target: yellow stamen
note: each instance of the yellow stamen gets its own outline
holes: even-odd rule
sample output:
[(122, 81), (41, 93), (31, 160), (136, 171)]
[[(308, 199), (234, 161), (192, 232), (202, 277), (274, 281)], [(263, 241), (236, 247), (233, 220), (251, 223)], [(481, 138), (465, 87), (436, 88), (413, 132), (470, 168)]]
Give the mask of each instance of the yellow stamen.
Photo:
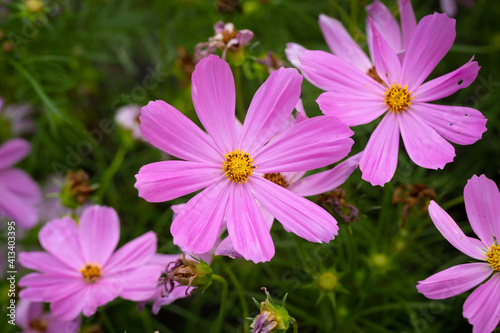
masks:
[(285, 188), (288, 188), (289, 185), (287, 181), (284, 176), (280, 173), (267, 173), (269, 174), (264, 174), (264, 178), (269, 180), (274, 183)]
[(86, 263), (80, 270), (86, 282), (90, 284), (97, 282), (102, 274), (101, 267), (100, 265), (96, 263), (92, 264), (90, 263)]
[(492, 267), (495, 271), (500, 271), (500, 245), (492, 245), (489, 249), (488, 253), (486, 255), (486, 260)]
[(390, 88), (388, 88), (385, 94), (385, 105), (387, 105), (390, 111), (398, 113), (405, 111), (407, 107), (411, 105), (411, 100), (414, 98), (410, 96), (413, 94), (407, 90), (407, 86), (402, 86), (399, 84), (392, 84)]
[(253, 169), (257, 168), (252, 164), (254, 163), (252, 157), (247, 153), (238, 149), (223, 156), (227, 158), (222, 167), (223, 171), (225, 171), (225, 175), (233, 182), (242, 183), (247, 183), (248, 179), (253, 173)]

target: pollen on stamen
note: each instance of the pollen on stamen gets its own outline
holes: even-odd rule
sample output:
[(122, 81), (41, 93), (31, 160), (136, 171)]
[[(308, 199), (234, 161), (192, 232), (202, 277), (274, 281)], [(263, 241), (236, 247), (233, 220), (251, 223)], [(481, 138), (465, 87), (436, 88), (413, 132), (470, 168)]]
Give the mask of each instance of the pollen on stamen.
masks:
[(411, 104), (412, 96), (412, 92), (409, 92), (407, 86), (402, 86), (399, 84), (392, 84), (390, 88), (388, 88), (385, 94), (385, 105), (387, 105), (390, 111), (398, 113), (405, 111)]
[(280, 173), (267, 173), (269, 174), (264, 174), (263, 177), (280, 186), (286, 188), (288, 188), (289, 185), (285, 177)]
[(226, 160), (223, 165), (222, 168), (225, 173), (226, 177), (233, 182), (240, 183), (244, 183), (248, 182), (248, 178), (252, 175), (255, 168), (252, 156), (245, 152), (237, 149), (225, 155)]
[(100, 278), (102, 274), (101, 267), (102, 266), (96, 263), (92, 264), (93, 263), (87, 263), (79, 270), (82, 274), (84, 278), (85, 282), (91, 284), (97, 282)]
[(492, 267), (495, 271), (500, 271), (500, 245), (492, 245), (486, 254), (486, 260)]

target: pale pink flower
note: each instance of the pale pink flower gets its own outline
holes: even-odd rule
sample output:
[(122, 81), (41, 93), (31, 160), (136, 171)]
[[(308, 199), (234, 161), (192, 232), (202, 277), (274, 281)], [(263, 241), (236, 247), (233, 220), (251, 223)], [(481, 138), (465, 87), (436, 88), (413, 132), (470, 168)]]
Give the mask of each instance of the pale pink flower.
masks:
[(24, 135), (33, 133), (36, 129), (36, 124), (31, 114), (33, 113), (33, 108), (29, 105), (24, 103), (7, 105), (6, 107), (4, 104), (4, 100), (0, 97), (0, 117), (6, 120), (9, 124), (9, 135), (12, 137), (16, 137)]
[(39, 217), (38, 205), (40, 204), (42, 198), (40, 189), (37, 183), (24, 171), (13, 167), (13, 166), (30, 154), (31, 148), (31, 144), (23, 139), (18, 138), (7, 141), (0, 148), (0, 218), (5, 217), (14, 221), (21, 227), (27, 229), (31, 228), (38, 223)]
[(457, 3), (459, 3), (463, 6), (467, 7), (471, 7), (474, 3), (473, 0), (440, 0), (440, 4), (441, 10), (449, 16), (454, 17), (457, 13), (458, 12)]
[(79, 333), (81, 322), (80, 316), (71, 321), (61, 321), (49, 312), (44, 312), (43, 307), (43, 303), (39, 302), (32, 302), (22, 299), (20, 299), (16, 307), (16, 324), (23, 329), (23, 333)]
[(35, 302), (49, 302), (52, 313), (60, 320), (66, 321), (75, 319), (81, 311), (86, 316), (92, 316), (98, 308), (118, 297), (134, 301), (142, 301), (150, 298), (155, 291), (155, 285), (161, 274), (162, 268), (158, 265), (147, 264), (156, 251), (156, 234), (150, 231), (123, 246), (114, 253), (119, 240), (120, 227), (118, 215), (113, 208), (98, 206), (91, 206), (82, 213), (78, 224), (70, 217), (52, 220), (42, 227), (39, 233), (40, 244), (48, 252), (20, 252), (19, 261), (22, 266), (39, 272), (31, 273), (21, 278), (18, 285), (25, 288), (19, 294), (20, 298)]
[(322, 116), (306, 120), (278, 135), (270, 142), (289, 117), (299, 99), (302, 78), (295, 69), (282, 68), (272, 73), (253, 98), (240, 134), (236, 129), (234, 80), (230, 68), (226, 62), (215, 56), (208, 56), (197, 65), (192, 78), (192, 98), (198, 116), (208, 135), (173, 107), (162, 101), (151, 102), (141, 110), (141, 131), (150, 143), (162, 150), (185, 161), (164, 161), (143, 166), (137, 175), (136, 187), (140, 196), (151, 202), (168, 201), (204, 188), (202, 192), (193, 197), (175, 218), (170, 228), (175, 242), (183, 251), (193, 253), (204, 253), (212, 249), (217, 240), (225, 218), (228, 232), (235, 249), (247, 259), (257, 262), (270, 260), (274, 254), (274, 247), (268, 227), (258, 208), (256, 200), (290, 231), (312, 242), (329, 242), (337, 233), (338, 227), (334, 218), (323, 209), (300, 196), (264, 178), (265, 174), (279, 172), (300, 172), (325, 166), (341, 159), (350, 151), (353, 141), (349, 138), (353, 132), (346, 126), (333, 118)]
[[(498, 242), (500, 238), (500, 193), (495, 183), (483, 175), (478, 177), (474, 175), (468, 182), (464, 189), (464, 198), (467, 215), (471, 226), (478, 239), (466, 236), (453, 219), (435, 202), (431, 201), (428, 209), (432, 220), (439, 231), (455, 248), (474, 259), (484, 261), (457, 265), (431, 276), (425, 280), (418, 282), (417, 290), (428, 298), (435, 299), (442, 299), (452, 297), (462, 293), (478, 285), (480, 286), (472, 292), (464, 303), (463, 314), (473, 326), (473, 333), (490, 333), (498, 326), (500, 319), (500, 304), (497, 299), (500, 294), (500, 246)], [(481, 283), (491, 276), (485, 284)]]
[(427, 103), (447, 96), (470, 85), (476, 77), (480, 68), (476, 62), (471, 60), (457, 70), (427, 82), (423, 83), (434, 68), (449, 50), (455, 38), (455, 21), (444, 14), (435, 14), (424, 17), (419, 23), (401, 63), (396, 53), (380, 35), (372, 22), (373, 38), (373, 51), (376, 70), (383, 83), (376, 81), (340, 57), (321, 51), (307, 51), (300, 58), (302, 69), (310, 79), (327, 92), (321, 94), (317, 101), (324, 114), (336, 117), (349, 126), (354, 126), (368, 123), (383, 115), (383, 118), (372, 134), (359, 163), (363, 178), (373, 185), (382, 185), (391, 180), (396, 170), (399, 146), (400, 134), (409, 157), (419, 166), (430, 169), (441, 169), (455, 157), (454, 147), (447, 141), (463, 145), (474, 144), (486, 130), (486, 120), (480, 111), (467, 107), (438, 105)]
[(120, 126), (131, 133), (133, 139), (140, 141), (146, 141), (142, 135), (140, 131), (139, 117), (141, 108), (139, 105), (133, 104), (130, 104), (123, 106), (116, 111), (115, 120), (118, 124)]
[[(374, 60), (372, 44), (372, 33), (370, 24), (366, 24), (366, 31), (368, 48), (370, 53), (370, 57), (368, 57), (361, 47), (356, 43), (345, 28), (340, 21), (323, 14), (319, 15), (319, 25), (328, 46), (332, 53), (346, 61), (369, 75), (374, 76)], [(395, 52), (402, 55), (408, 46), (413, 35), (416, 25), (416, 21), (411, 2), (406, 0), (398, 0), (398, 4), (401, 18), (401, 27), (388, 8), (379, 0), (375, 0), (374, 2), (366, 7), (367, 16), (373, 20), (375, 26), (382, 36), (388, 43), (392, 47)], [(300, 45), (295, 43), (287, 43), (287, 47), (285, 51), (288, 60), (303, 73), (304, 77), (317, 86), (317, 82), (309, 80), (307, 73), (303, 72), (299, 57), (304, 54), (307, 49)]]

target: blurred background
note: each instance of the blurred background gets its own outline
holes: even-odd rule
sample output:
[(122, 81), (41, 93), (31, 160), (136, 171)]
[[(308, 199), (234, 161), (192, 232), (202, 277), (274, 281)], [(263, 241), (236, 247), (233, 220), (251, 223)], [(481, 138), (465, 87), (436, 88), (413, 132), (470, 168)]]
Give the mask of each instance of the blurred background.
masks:
[[(291, 66), (284, 54), (286, 43), (294, 42), (311, 49), (328, 50), (317, 21), (320, 13), (339, 19), (360, 45), (366, 45), (365, 8), (372, 1), (214, 0), (98, 0), (4, 1), (0, 1), (0, 97), (5, 100), (0, 116), (0, 143), (17, 136), (25, 137), (33, 146), (30, 156), (19, 164), (42, 186), (48, 186), (55, 174), (61, 178), (70, 170), (85, 170), (93, 189), (89, 202), (115, 207), (121, 219), (121, 245), (151, 229), (158, 234), (158, 251), (162, 253), (180, 253), (173, 244), (169, 229), (172, 218), (171, 204), (187, 202), (188, 197), (165, 203), (149, 203), (138, 197), (134, 176), (144, 164), (169, 158), (159, 150), (136, 138), (116, 120), (117, 110), (131, 104), (143, 106), (151, 100), (161, 99), (174, 106), (199, 124), (191, 100), (190, 77), (195, 65), (195, 45), (209, 41), (215, 34), (213, 27), (218, 21), (232, 22), (237, 30), (251, 29), (254, 36), (245, 47), (226, 53), (237, 84), (237, 115), (241, 121), (253, 95), (274, 67)], [(298, 322), (300, 332), (471, 332), (471, 327), (462, 316), (462, 306), (468, 292), (448, 300), (433, 301), (416, 292), (416, 283), (441, 270), (469, 260), (446, 241), (433, 225), (426, 211), (429, 200), (434, 199), (471, 235), (463, 203), (463, 188), (472, 175), (484, 174), (500, 185), (500, 111), (500, 2), (477, 0), (466, 3), (457, 0), (457, 37), (450, 51), (432, 73), (430, 79), (453, 71), (474, 56), (481, 68), (476, 82), (438, 103), (473, 107), (481, 111), (488, 120), (484, 138), (471, 146), (455, 146), (457, 157), (443, 171), (418, 168), (401, 148), (396, 176), (383, 187), (373, 187), (362, 179), (358, 169), (339, 191), (313, 199), (332, 212), (340, 224), (339, 236), (329, 244), (310, 243), (286, 231), (277, 222), (272, 228), (277, 253), (269, 263), (259, 264), (217, 256), (211, 267), (228, 281), (229, 293), (223, 332), (249, 332), (250, 318), (260, 313), (251, 297), (261, 302), (266, 298), (260, 287), (266, 287), (278, 304), (287, 292), (287, 310)], [(157, 316), (150, 313), (150, 305), (140, 312), (132, 301), (116, 300), (82, 322), (82, 332), (209, 332), (213, 331), (220, 304), (221, 285), (214, 283), (208, 290), (164, 307)], [(321, 92), (304, 79), (302, 87), (303, 106), (310, 117), (322, 114), (315, 101)], [(438, 0), (412, 0), (417, 20), (434, 12), (443, 12)], [(353, 153), (361, 152), (377, 122), (355, 128)], [(42, 221), (37, 227), (18, 235), (19, 249), (38, 250), (37, 235)], [(347, 222), (334, 209), (347, 213), (345, 204), (354, 206), (360, 213)], [(0, 316), (6, 319), (7, 292), (2, 291)], [(397, 1), (383, 1), (398, 19)], [(2, 332), (19, 332), (9, 325)], [(0, 288), (6, 291), (7, 283), (3, 278)], [(26, 110), (6, 112), (9, 107)]]

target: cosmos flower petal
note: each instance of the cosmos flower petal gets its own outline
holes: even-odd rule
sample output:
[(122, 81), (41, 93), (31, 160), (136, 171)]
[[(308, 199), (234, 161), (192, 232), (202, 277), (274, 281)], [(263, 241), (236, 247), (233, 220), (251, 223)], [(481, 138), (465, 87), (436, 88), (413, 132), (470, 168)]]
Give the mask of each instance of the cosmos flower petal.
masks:
[(294, 43), (290, 42), (286, 44), (286, 46), (285, 53), (288, 60), (291, 64), (302, 72), (301, 65), (299, 58), (307, 49), (301, 45)]
[(276, 137), (254, 156), (256, 170), (260, 173), (271, 173), (276, 170), (280, 170), (280, 172), (309, 170), (325, 166), (335, 162), (343, 158), (350, 152), (353, 142), (350, 137), (353, 133), (347, 126), (335, 118), (326, 116), (319, 116), (300, 122)]
[(151, 231), (149, 231), (124, 245), (113, 254), (103, 268), (103, 274), (114, 274), (114, 273), (136, 268), (142, 265), (150, 260), (156, 252), (157, 246), (157, 237), (155, 233)]
[(310, 81), (316, 86), (323, 90), (332, 91), (348, 92), (366, 94), (366, 90), (377, 93), (382, 94), (386, 91), (382, 85), (377, 82), (346, 60), (339, 57), (323, 51), (305, 51), (303, 55), (299, 57), (302, 67), (302, 72), (308, 75)]
[(196, 288), (181, 285), (176, 282), (173, 290), (169, 293), (163, 297), (157, 297), (154, 302), (152, 308), (152, 313), (157, 315), (159, 311), (162, 306), (170, 304), (176, 300), (180, 298), (185, 298), (188, 293), (188, 289), (191, 291)]
[(83, 211), (79, 221), (79, 232), (82, 254), (86, 263), (98, 263), (101, 265), (105, 265), (115, 249), (118, 243), (120, 235), (120, 225), (119, 218), (116, 212), (113, 208), (94, 205)]
[(221, 152), (218, 152), (215, 145), (206, 134), (187, 117), (170, 105), (160, 100), (150, 102), (141, 109), (140, 124), (141, 133), (152, 145), (165, 152), (176, 157), (187, 160), (201, 162), (215, 162), (220, 160)]
[(222, 240), (219, 244), (214, 252), (215, 255), (221, 255), (231, 257), (229, 258), (235, 259), (242, 258), (242, 255), (237, 251), (235, 249), (230, 237), (228, 236)]
[(86, 289), (87, 292), (86, 297), (82, 302), (83, 302), (82, 312), (85, 316), (89, 317), (96, 313), (98, 307), (106, 304), (118, 297), (120, 294), (121, 286), (112, 279), (108, 278), (100, 278), (99, 283), (88, 285)]
[(376, 94), (369, 92), (365, 94), (358, 92), (343, 92), (329, 91), (321, 94), (316, 100), (322, 112), (326, 115), (335, 117), (344, 123), (349, 126), (355, 126), (369, 123), (382, 115), (388, 108), (384, 101), (384, 96), (381, 94)]
[(288, 68), (280, 68), (272, 73), (267, 80), (263, 83), (254, 96), (248, 110), (243, 126), (241, 142), (241, 149), (245, 151), (253, 151), (260, 148), (266, 143), (278, 132), (294, 109), (300, 97), (302, 77), (296, 69)]
[(406, 49), (410, 43), (414, 33), (417, 25), (416, 20), (412, 6), (411, 1), (407, 0), (398, 0), (398, 4), (401, 21), (401, 26), (403, 42), (403, 49)]
[(364, 72), (366, 72), (372, 67), (372, 63), (365, 53), (353, 39), (344, 27), (341, 22), (324, 14), (320, 14), (319, 19), (319, 24), (327, 44), (332, 52), (334, 54), (347, 61)]
[(209, 55), (198, 63), (192, 75), (192, 99), (197, 114), (204, 127), (221, 151), (232, 151), (236, 142), (235, 111), (235, 88), (233, 76), (230, 67), (225, 61), (214, 55)]
[(38, 251), (34, 251), (32, 252), (23, 252), (19, 253), (19, 263), (23, 266), (30, 269), (45, 273), (52, 274), (59, 274), (65, 276), (81, 277), (81, 274), (79, 272), (73, 269), (59, 260), (54, 257), (50, 254), (46, 252)]
[(487, 130), (486, 125), (487, 119), (478, 110), (471, 108), (458, 106), (440, 105), (425, 103), (414, 103), (411, 108), (418, 114), (419, 118), (447, 140), (457, 144), (464, 145), (472, 144), (482, 138), (482, 134)]
[(1, 184), (0, 185), (0, 193), (3, 193), (0, 197), (0, 211), (9, 218), (13, 220), (21, 227), (26, 229), (30, 229), (38, 223), (39, 217), (39, 210), (34, 204), (30, 204), (26, 201), (24, 197), (12, 192)]
[(42, 194), (40, 189), (37, 183), (24, 171), (16, 168), (11, 168), (13, 169), (0, 170), (0, 184), (8, 189), (12, 193), (21, 198), (26, 204), (35, 205), (41, 203), (42, 199)]
[(498, 296), (500, 293), (500, 274), (496, 273), (487, 282), (481, 285), (469, 295), (463, 306), (463, 316), (469, 320), (469, 323), (473, 325), (473, 333), (488, 333), (493, 332), (498, 325), (500, 320), (500, 302), (498, 302)]
[(27, 141), (20, 138), (15, 138), (17, 139), (12, 139), (4, 143), (0, 146), (0, 170), (8, 168), (14, 165), (28, 156), (31, 150), (31, 144)]
[(215, 244), (222, 226), (229, 195), (228, 185), (230, 184), (229, 180), (220, 179), (218, 183), (206, 188), (201, 192), (187, 202), (187, 203), (175, 218), (171, 226), (171, 232), (174, 238), (174, 243), (180, 247), (184, 252), (203, 253), (210, 251)]
[(20, 297), (31, 301), (44, 302), (48, 302), (52, 300), (63, 298), (73, 293), (73, 290), (79, 286), (85, 284), (81, 278), (82, 277), (66, 276), (56, 273), (44, 274), (38, 273), (31, 273), (22, 277), (19, 282), (19, 287), (27, 287), (21, 290), (19, 294)]
[(122, 298), (134, 301), (141, 301), (150, 299), (156, 291), (158, 281), (164, 268), (159, 265), (144, 265), (137, 269), (128, 271), (121, 273), (120, 280), (120, 284), (122, 284), (122, 290), (120, 294)]
[(485, 256), (485, 253), (477, 242), (472, 242), (470, 238), (466, 236), (456, 223), (435, 201), (431, 200), (431, 201), (428, 207), (429, 214), (434, 224), (446, 240), (457, 249), (463, 253), (475, 259), (484, 260)]
[(388, 44), (396, 53), (403, 49), (402, 44), (402, 39), (399, 25), (397, 21), (387, 7), (382, 3), (378, 0), (374, 0), (370, 5), (366, 6), (367, 15), (372, 21), (377, 30), (383, 33), (382, 37)]
[(162, 202), (172, 200), (196, 191), (213, 184), (224, 172), (222, 171), (223, 159), (221, 156), (219, 165), (195, 162), (183, 161), (164, 161), (152, 163), (145, 165), (141, 168), (136, 176), (137, 181), (134, 186), (139, 190), (139, 196), (150, 202)]
[(53, 256), (78, 272), (85, 263), (84, 259), (82, 255), (78, 230), (76, 223), (72, 218), (66, 216), (60, 219), (54, 219), (42, 227), (39, 233), (39, 240), (43, 248)]
[(454, 147), (433, 129), (419, 118), (412, 110), (406, 110), (399, 118), (399, 125), (404, 145), (409, 156), (414, 163), (422, 167), (430, 169), (442, 169), (448, 163), (452, 161), (455, 156), (455, 152)]
[(398, 158), (399, 138), (399, 127), (398, 120), (399, 116), (392, 112), (388, 112), (376, 128), (369, 139), (361, 158), (359, 166), (362, 172), (362, 178), (374, 185), (383, 185), (391, 180), (395, 172)]
[(370, 18), (369, 23), (372, 30), (372, 44), (373, 60), (377, 73), (382, 80), (389, 86), (394, 83), (400, 82), (401, 74), (401, 64), (395, 51), (387, 42), (379, 32), (374, 22)]
[(338, 228), (336, 220), (327, 212), (322, 208), (310, 201), (293, 192), (273, 183), (262, 177), (252, 177), (248, 180), (252, 187), (252, 191), (259, 202), (284, 226), (286, 230), (292, 232), (305, 239), (312, 242), (328, 242), (336, 236), (338, 232)]
[(443, 12), (447, 14), (449, 17), (453, 17), (457, 14), (458, 10), (456, 2), (458, 0), (440, 0), (440, 6)]
[(408, 86), (409, 91), (414, 91), (428, 76), (448, 51), (451, 47), (456, 36), (455, 27), (455, 20), (450, 18), (445, 14), (434, 13), (421, 19), (417, 26), (412, 39), (407, 49), (402, 65), (402, 74), (403, 84)]
[(347, 180), (354, 170), (358, 167), (362, 154), (362, 152), (352, 156), (336, 166), (332, 169), (317, 173), (300, 179), (291, 185), (288, 189), (302, 196), (311, 196), (316, 195), (330, 191), (342, 185)]
[(422, 281), (418, 281), (417, 290), (428, 298), (433, 299), (443, 299), (455, 296), (464, 292), (478, 285), (491, 275), (492, 271), (492, 267), (486, 263), (469, 263), (451, 267), (433, 275)]
[(456, 70), (432, 80), (429, 81), (422, 84), (414, 93), (415, 102), (421, 102), (434, 101), (451, 95), (460, 89), (468, 87), (476, 78), (480, 68), (477, 62), (473, 61), (474, 57), (472, 57), (471, 60)]
[(498, 235), (498, 231), (500, 231), (500, 193), (495, 183), (484, 175), (478, 176), (474, 175), (467, 183), (464, 189), (464, 198), (467, 215), (471, 226), (474, 232), (487, 248), (495, 243), (492, 235), (496, 235), (496, 239), (499, 240)]
[(74, 289), (72, 293), (66, 297), (53, 302), (50, 305), (50, 309), (53, 315), (54, 315), (60, 320), (64, 321), (68, 321), (72, 320), (77, 317), (82, 310), (86, 303), (81, 301), (86, 299), (88, 294), (89, 290), (83, 283), (82, 285)]
[(273, 257), (275, 252), (273, 243), (268, 226), (262, 216), (253, 196), (248, 188), (244, 188), (245, 185), (235, 183), (232, 187), (232, 194), (230, 195), (227, 210), (227, 225), (228, 233), (235, 250), (243, 256), (247, 260), (251, 260), (256, 263), (269, 261)]

